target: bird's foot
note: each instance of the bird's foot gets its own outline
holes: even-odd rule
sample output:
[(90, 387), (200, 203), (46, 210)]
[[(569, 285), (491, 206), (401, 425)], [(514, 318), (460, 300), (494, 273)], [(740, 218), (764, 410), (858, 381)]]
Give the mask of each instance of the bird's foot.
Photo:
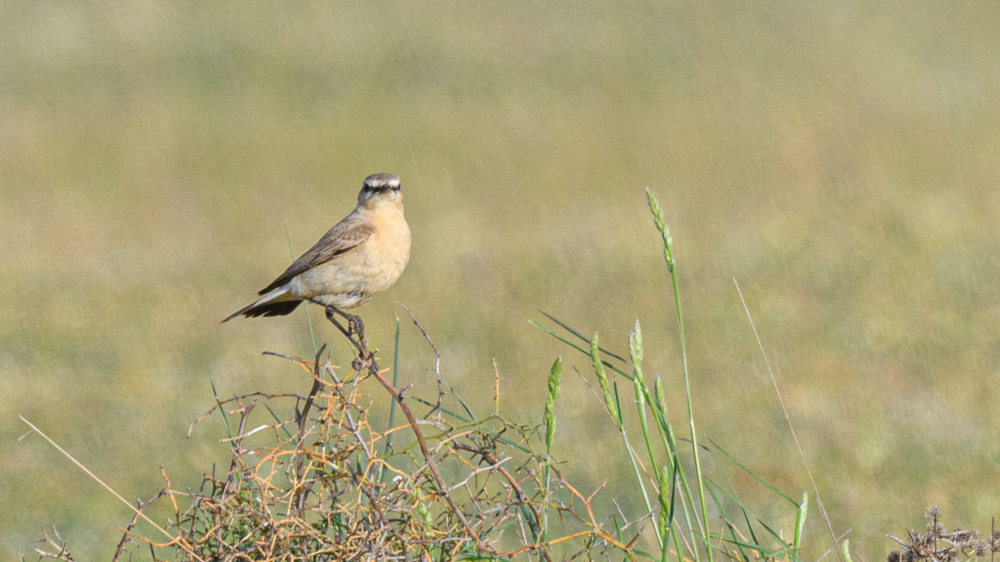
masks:
[[(364, 324), (362, 320), (359, 316), (348, 314), (331, 305), (326, 305), (325, 310), (328, 320), (334, 324), (343, 334), (354, 347), (358, 350), (359, 354), (352, 362), (352, 366), (356, 371), (360, 372), (377, 366), (374, 360), (374, 353), (368, 351), (368, 343), (365, 338), (364, 333)], [(347, 328), (343, 327), (336, 318), (337, 314), (347, 320)], [(357, 335), (357, 339), (353, 338)]]
[(352, 361), (352, 369), (360, 373), (367, 370), (371, 370), (373, 368), (377, 369), (378, 367), (375, 361), (374, 353), (370, 352), (364, 353), (364, 352)]
[(344, 313), (344, 317), (348, 320), (348, 330), (358, 336), (359, 340), (364, 341), (364, 322), (359, 316)]

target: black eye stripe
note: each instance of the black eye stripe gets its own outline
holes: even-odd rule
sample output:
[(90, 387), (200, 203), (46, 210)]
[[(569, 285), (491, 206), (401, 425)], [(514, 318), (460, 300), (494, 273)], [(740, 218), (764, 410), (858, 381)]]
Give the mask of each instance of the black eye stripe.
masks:
[(380, 185), (376, 186), (368, 185), (363, 186), (363, 191), (368, 192), (395, 191), (399, 191), (402, 187), (399, 185)]

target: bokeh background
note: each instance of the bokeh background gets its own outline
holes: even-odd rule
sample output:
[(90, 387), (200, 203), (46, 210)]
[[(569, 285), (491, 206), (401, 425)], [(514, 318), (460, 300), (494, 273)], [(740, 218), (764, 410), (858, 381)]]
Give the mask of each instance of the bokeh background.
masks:
[[(548, 366), (559, 353), (588, 377), (587, 360), (527, 323), (545, 309), (620, 353), (635, 318), (644, 326), (647, 373), (665, 377), (677, 423), (684, 408), (672, 294), (643, 190), (649, 185), (662, 202), (676, 242), (699, 430), (794, 498), (811, 488), (785, 425), (732, 279), (744, 290), (834, 526), (868, 562), (884, 557), (892, 545), (883, 535), (922, 527), (925, 506), (942, 505), (946, 523), (987, 529), (1000, 504), (1000, 188), (1000, 3), (728, 1), (279, 3), (65, 2), (42, 0), (0, 6), (0, 414), (0, 557), (31, 556), (31, 541), (54, 524), (81, 559), (108, 559), (131, 513), (46, 444), (16, 418), (27, 416), (128, 499), (149, 497), (162, 487), (159, 466), (165, 466), (176, 488), (192, 486), (227, 455), (217, 417), (186, 436), (188, 424), (213, 404), (210, 381), (224, 394), (307, 390), (299, 370), (260, 352), (313, 353), (304, 315), (218, 324), (290, 263), (289, 240), (299, 253), (349, 211), (365, 175), (385, 171), (401, 175), (414, 242), (410, 266), (396, 288), (360, 310), (375, 346), (391, 351), (396, 318), (402, 316), (402, 376), (428, 391), (433, 354), (394, 300), (407, 304), (442, 351), (442, 372), (471, 403), (489, 412), (496, 358), (506, 412), (524, 421), (540, 420)], [(557, 451), (584, 487), (629, 482), (611, 426), (587, 386), (568, 368), (560, 403)], [(736, 477), (745, 501), (789, 531), (793, 513), (751, 479)], [(822, 555), (830, 540), (814, 508), (806, 536), (808, 557)], [(334, 344), (334, 362), (347, 363), (347, 349), (328, 326), (316, 322), (317, 338)]]

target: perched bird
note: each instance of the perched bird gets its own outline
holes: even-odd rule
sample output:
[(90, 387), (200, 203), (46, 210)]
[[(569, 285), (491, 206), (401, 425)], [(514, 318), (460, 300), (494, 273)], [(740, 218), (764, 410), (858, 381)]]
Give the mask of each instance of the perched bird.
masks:
[(327, 316), (342, 330), (331, 312), (338, 313), (349, 321), (349, 330), (359, 334), (363, 342), (363, 328), (360, 319), (341, 310), (356, 307), (369, 301), (393, 285), (403, 272), (410, 256), (411, 234), (404, 215), (399, 178), (394, 174), (381, 173), (368, 176), (364, 181), (355, 210), (329, 230), (316, 244), (296, 260), (278, 277), (258, 293), (262, 297), (228, 317), (223, 322), (238, 317), (280, 316), (289, 314), (304, 300), (327, 307)]

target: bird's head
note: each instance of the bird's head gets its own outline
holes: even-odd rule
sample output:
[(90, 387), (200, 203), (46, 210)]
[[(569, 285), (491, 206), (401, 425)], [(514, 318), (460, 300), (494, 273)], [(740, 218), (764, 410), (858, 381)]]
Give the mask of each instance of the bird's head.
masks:
[(385, 173), (377, 173), (369, 176), (364, 180), (362, 189), (359, 194), (358, 199), (358, 205), (362, 207), (370, 208), (383, 203), (390, 203), (399, 204), (402, 200), (399, 177), (393, 174)]

